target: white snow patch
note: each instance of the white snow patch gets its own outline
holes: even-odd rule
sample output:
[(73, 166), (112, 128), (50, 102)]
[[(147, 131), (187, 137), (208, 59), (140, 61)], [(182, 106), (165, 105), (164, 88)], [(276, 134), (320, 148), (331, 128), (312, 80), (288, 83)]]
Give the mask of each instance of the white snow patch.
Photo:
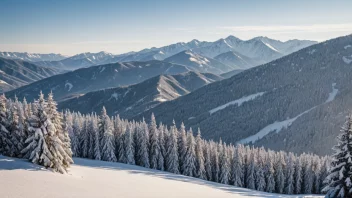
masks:
[(338, 92), (338, 89), (335, 88), (336, 84), (337, 83), (332, 83), (332, 92), (329, 93), (329, 96), (325, 103), (326, 103), (330, 102), (334, 100)]
[(131, 106), (129, 107), (128, 107), (124, 110), (127, 111), (128, 111), (132, 109), (134, 107)]
[(318, 50), (315, 49), (313, 49), (308, 52), (311, 56), (312, 55)]
[(116, 70), (115, 68), (115, 72), (118, 72), (117, 68)]
[(263, 138), (263, 137), (267, 135), (271, 132), (276, 132), (276, 133), (280, 132), (283, 128), (287, 128), (298, 118), (307, 113), (313, 109), (317, 107), (316, 106), (300, 114), (293, 118), (282, 121), (276, 121), (273, 123), (268, 125), (262, 129), (257, 133), (253, 135), (239, 141), (238, 143), (243, 144), (254, 143), (258, 140)]
[(195, 118), (195, 117), (189, 117), (188, 120), (196, 119)]
[(343, 60), (346, 64), (350, 64), (352, 61), (352, 57), (351, 59), (348, 57), (343, 56)]
[(279, 51), (269, 44), (262, 41), (266, 46), (273, 50), (277, 52), (279, 52)]
[(113, 97), (117, 102), (119, 95), (119, 94), (115, 92), (114, 92), (109, 99), (109, 102)]
[[(82, 198), (114, 198), (118, 197), (127, 198), (142, 198), (191, 197), (212, 198), (216, 197), (221, 198), (257, 198), (261, 197), (282, 198), (298, 198), (309, 197), (306, 195), (287, 195), (271, 194), (233, 186), (216, 183), (194, 178), (131, 165), (78, 158), (74, 158), (74, 163), (70, 169), (68, 174), (58, 174), (44, 169), (25, 160), (0, 156), (0, 175), (1, 197), (22, 198), (43, 198), (47, 197), (54, 198), (67, 198), (71, 197)], [(318, 197), (320, 196), (308, 196), (310, 197)]]
[(167, 99), (160, 97), (158, 97), (153, 100), (155, 101), (164, 102), (169, 101)]
[(239, 99), (232, 101), (220, 106), (213, 109), (209, 111), (210, 115), (211, 115), (216, 112), (222, 110), (231, 105), (236, 105), (236, 104), (241, 107), (242, 103), (247, 102), (253, 100), (258, 97), (263, 95), (266, 92), (258, 92), (260, 93), (253, 94), (246, 96), (243, 97)]
[(124, 93), (123, 97), (124, 97), (129, 93), (131, 89), (129, 87), (128, 90)]
[(73, 85), (71, 83), (67, 82), (65, 84), (65, 88), (68, 87), (68, 91), (70, 91), (73, 87)]
[(344, 46), (344, 49), (347, 49), (352, 47), (351, 45), (348, 45)]
[(101, 73), (105, 70), (105, 66), (104, 68), (103, 66), (100, 72)]

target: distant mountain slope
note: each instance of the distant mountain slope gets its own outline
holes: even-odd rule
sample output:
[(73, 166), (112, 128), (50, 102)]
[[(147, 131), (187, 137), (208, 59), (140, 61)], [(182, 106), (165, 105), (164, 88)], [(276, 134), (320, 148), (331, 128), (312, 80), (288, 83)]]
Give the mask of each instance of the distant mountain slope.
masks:
[(59, 73), (57, 69), (41, 67), (31, 63), (20, 60), (15, 60), (0, 58), (0, 92), (5, 92), (30, 83), (49, 77)]
[(188, 72), (186, 73), (171, 75), (160, 75), (137, 84), (125, 87), (120, 87), (91, 92), (79, 97), (63, 101), (64, 102), (59, 103), (59, 109), (69, 109), (73, 111), (80, 111), (81, 113), (100, 112), (103, 106), (105, 106), (109, 115), (114, 115), (119, 114), (122, 116), (131, 116), (136, 115), (156, 106), (163, 102), (172, 100), (189, 93), (207, 84), (223, 79), (222, 77), (211, 74), (204, 74), (192, 72)]
[(47, 61), (56, 61), (61, 60), (67, 58), (66, 56), (59, 54), (53, 54), (55, 53), (46, 54), (31, 53), (23, 52), (25, 53), (15, 52), (0, 52), (0, 57), (2, 57), (8, 59), (13, 59), (26, 61), (30, 62)]
[(183, 51), (164, 60), (166, 62), (174, 63), (177, 64), (184, 65), (193, 70), (193, 71), (202, 72), (208, 72), (216, 74), (219, 74), (227, 72), (233, 70), (234, 68), (230, 66), (224, 64), (218, 61), (211, 58), (204, 57), (198, 54), (197, 54), (190, 50), (186, 50), (188, 51)]
[(85, 53), (77, 54), (77, 55), (57, 61), (46, 61), (36, 62), (36, 64), (44, 66), (56, 67), (62, 69), (74, 70), (79, 68), (88, 67), (96, 65), (108, 64), (109, 63), (118, 62), (114, 60), (115, 55), (110, 54), (112, 53), (103, 52), (93, 53), (87, 52)]
[(213, 58), (216, 60), (233, 68), (234, 69), (241, 70), (250, 68), (254, 66), (260, 65), (260, 61), (250, 58), (233, 51), (230, 51), (223, 53), (216, 56)]
[(232, 70), (232, 71), (225, 73), (221, 74), (220, 76), (224, 78), (229, 78), (235, 75), (240, 73), (241, 72), (245, 70)]
[(140, 62), (118, 63), (90, 67), (88, 68), (83, 68), (70, 72), (50, 77), (12, 91), (5, 93), (9, 97), (16, 95), (20, 98), (25, 97), (30, 101), (37, 97), (39, 91), (43, 91), (43, 93), (49, 93), (52, 89), (55, 99), (60, 101), (76, 95), (82, 94), (101, 89), (129, 85), (141, 82), (152, 77), (162, 74), (176, 74), (189, 71), (187, 67), (180, 65), (159, 61), (148, 61), (146, 62)]
[(242, 72), (230, 78), (203, 87), (189, 94), (169, 102), (163, 103), (139, 116), (131, 118), (137, 119), (148, 118), (153, 111), (157, 119), (166, 124), (170, 124), (174, 118), (177, 123), (184, 122), (187, 127), (201, 127), (203, 137), (210, 139), (222, 139), (227, 142), (254, 143), (258, 146), (264, 146), (275, 149), (282, 149), (297, 152), (313, 152), (319, 154), (330, 154), (336, 136), (346, 116), (352, 109), (352, 47), (352, 35), (349, 35), (314, 45), (269, 63)]

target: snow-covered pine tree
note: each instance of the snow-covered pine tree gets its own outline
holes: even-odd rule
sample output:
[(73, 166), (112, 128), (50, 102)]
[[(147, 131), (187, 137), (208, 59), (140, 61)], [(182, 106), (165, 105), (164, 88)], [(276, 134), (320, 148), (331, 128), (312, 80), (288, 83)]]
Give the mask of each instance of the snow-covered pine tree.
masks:
[(256, 156), (257, 162), (255, 166), (255, 176), (256, 190), (260, 191), (264, 191), (266, 189), (266, 185), (264, 169), (265, 158), (264, 153), (264, 148), (262, 147), (258, 149), (254, 149), (256, 150)]
[(303, 193), (306, 194), (311, 194), (313, 189), (313, 185), (314, 177), (312, 169), (312, 160), (311, 160), (309, 155), (307, 154), (303, 154), (304, 161), (302, 170), (303, 174)]
[(265, 166), (265, 175), (266, 187), (265, 191), (271, 193), (275, 192), (275, 173), (273, 163), (273, 157), (274, 155), (272, 151), (268, 151), (266, 155)]
[(195, 149), (196, 159), (196, 174), (195, 176), (201, 179), (207, 180), (206, 176), (205, 165), (205, 160), (203, 152), (203, 141), (201, 137), (201, 133), (199, 128), (198, 127), (198, 132), (196, 138), (196, 145)]
[(243, 180), (244, 176), (243, 165), (243, 160), (242, 162), (243, 156), (242, 150), (243, 146), (242, 145), (238, 145), (235, 149), (232, 165), (232, 174), (231, 172), (232, 183), (233, 185), (239, 187), (243, 187), (244, 185)]
[(225, 143), (221, 144), (223, 145), (219, 144), (219, 167), (220, 171), (219, 178), (220, 183), (224, 184), (228, 184), (229, 183), (230, 175), (230, 168), (227, 150), (227, 147)]
[(149, 150), (150, 168), (155, 169), (157, 169), (158, 165), (158, 158), (160, 154), (160, 148), (158, 135), (159, 133), (157, 129), (156, 121), (153, 113), (151, 116), (151, 121), (149, 127), (149, 139), (150, 141), (149, 146), (150, 144)]
[(9, 132), (7, 128), (9, 126), (9, 122), (8, 120), (6, 104), (7, 100), (4, 94), (3, 93), (0, 97), (0, 153), (6, 155), (7, 152), (11, 151), (12, 145), (13, 144), (9, 137)]
[(123, 143), (124, 147), (124, 154), (123, 163), (135, 165), (134, 152), (133, 134), (133, 129), (134, 127), (129, 124), (128, 123), (125, 134), (124, 135), (124, 139)]
[(7, 113), (8, 117), (9, 124), (8, 129), (8, 140), (12, 143), (10, 144), (9, 145), (10, 149), (6, 151), (5, 155), (13, 157), (21, 157), (21, 150), (24, 148), (22, 142), (24, 143), (22, 139), (25, 136), (21, 133), (19, 123), (19, 118), (18, 111), (16, 103), (10, 102), (9, 112)]
[(288, 194), (293, 194), (294, 192), (294, 182), (295, 164), (295, 157), (293, 153), (289, 153), (289, 155), (287, 159), (287, 167), (286, 180), (285, 193)]
[(217, 182), (219, 182), (220, 167), (219, 166), (219, 155), (217, 143), (216, 143), (212, 141), (210, 143), (211, 150), (211, 154), (212, 174), (212, 181)]
[(57, 109), (57, 104), (54, 99), (53, 97), (53, 93), (51, 91), (48, 95), (47, 104), (45, 111), (46, 111), (48, 118), (54, 126), (55, 128), (55, 135), (59, 138), (62, 143), (62, 148), (70, 159), (66, 159), (65, 161), (72, 161), (71, 141), (68, 133), (66, 124), (63, 121), (63, 114), (58, 112)]
[(123, 129), (123, 124), (122, 120), (121, 120), (119, 115), (117, 115), (114, 119), (114, 132), (113, 130), (114, 139), (115, 155), (117, 159), (120, 159), (120, 143), (124, 142), (122, 140), (124, 130)]
[(167, 151), (166, 158), (166, 163), (165, 165), (166, 171), (177, 174), (179, 174), (179, 165), (178, 150), (177, 143), (178, 145), (177, 136), (178, 138), (177, 132), (178, 134), (177, 129), (175, 125), (175, 123), (173, 120), (173, 125), (170, 129), (169, 135), (167, 139), (166, 147)]
[(282, 194), (284, 192), (285, 182), (284, 168), (285, 160), (284, 162), (284, 157), (281, 152), (276, 154), (275, 172), (275, 183), (276, 185), (275, 190), (276, 188), (275, 192), (278, 193)]
[(149, 160), (149, 138), (149, 134), (148, 125), (147, 125), (144, 120), (138, 127), (137, 125), (136, 135), (137, 139), (136, 140), (135, 145), (137, 145), (138, 150), (136, 150), (136, 164), (140, 166), (142, 166), (148, 168), (150, 167)]
[(314, 176), (313, 189), (313, 193), (316, 194), (320, 194), (321, 192), (321, 171), (322, 165), (320, 160), (319, 157), (315, 156), (311, 156), (313, 157), (313, 165), (312, 167)]
[(62, 173), (66, 172), (71, 163), (73, 163), (71, 156), (68, 155), (64, 148), (65, 146), (64, 144), (57, 135), (57, 132), (55, 126), (48, 117), (45, 110), (47, 109), (47, 104), (42, 93), (40, 93), (38, 101), (36, 101), (37, 105), (34, 105), (38, 108), (34, 112), (36, 113), (31, 117), (29, 130), (32, 132), (25, 143), (29, 144), (22, 150), (22, 153), (28, 153), (29, 159), (31, 162), (51, 168), (55, 171)]
[(68, 134), (70, 135), (71, 143), (71, 147), (73, 155), (73, 156), (78, 157), (82, 156), (81, 155), (81, 151), (80, 135), (81, 130), (80, 119), (78, 115), (75, 115), (73, 118), (72, 134)]
[(337, 145), (333, 146), (334, 153), (332, 156), (331, 168), (329, 170), (329, 174), (326, 180), (328, 184), (322, 191), (327, 192), (326, 197), (329, 198), (343, 198), (352, 197), (352, 184), (351, 180), (352, 174), (351, 169), (352, 171), (352, 115), (349, 115), (344, 125), (341, 130), (341, 133), (337, 137)]
[(109, 118), (109, 116), (108, 116), (104, 105), (103, 107), (99, 118), (98, 126), (99, 128), (99, 139), (101, 150), (103, 149), (104, 143), (103, 143), (105, 136), (105, 132), (107, 129), (107, 127), (111, 127), (112, 126), (108, 126), (107, 121)]
[(212, 181), (212, 159), (210, 143), (208, 141), (204, 140), (203, 139), (203, 144), (204, 160), (205, 172), (206, 176), (206, 180), (211, 181)]
[(81, 157), (88, 158), (89, 154), (89, 130), (88, 132), (89, 124), (89, 115), (85, 115), (83, 121), (82, 126), (82, 130), (80, 132), (81, 151)]
[(184, 174), (184, 167), (186, 167), (182, 164), (186, 161), (185, 157), (187, 150), (187, 137), (185, 127), (183, 123), (182, 121), (179, 133), (177, 133), (178, 137), (178, 147), (179, 165), (179, 169), (181, 174)]
[(249, 155), (249, 157), (247, 157), (248, 161), (248, 165), (246, 173), (246, 188), (252, 189), (255, 190), (255, 167), (256, 165), (255, 154), (253, 150), (251, 150), (250, 153), (246, 153), (248, 154), (246, 155), (250, 154)]
[(294, 189), (295, 187), (294, 193), (297, 194), (301, 194), (302, 192), (302, 161), (301, 157), (297, 157), (296, 159), (295, 166), (295, 170), (294, 181), (295, 179), (294, 185), (295, 183)]
[(103, 141), (98, 143), (103, 143), (103, 146), (101, 152), (101, 159), (105, 161), (116, 162), (117, 160), (115, 154), (114, 142), (112, 131), (113, 130), (111, 121), (110, 121), (109, 117), (107, 117), (104, 122), (104, 132)]
[(191, 130), (187, 132), (186, 147), (186, 152), (184, 156), (184, 161), (182, 164), (183, 168), (182, 166), (183, 173), (184, 175), (193, 177), (196, 176), (196, 160), (195, 147), (196, 145), (193, 134), (192, 129), (189, 129)]
[(165, 132), (164, 128), (162, 124), (160, 124), (159, 127), (158, 131), (157, 129), (158, 135), (158, 140), (159, 150), (157, 158), (157, 169), (163, 171), (165, 168), (165, 157), (166, 153), (165, 146), (165, 138), (164, 136)]

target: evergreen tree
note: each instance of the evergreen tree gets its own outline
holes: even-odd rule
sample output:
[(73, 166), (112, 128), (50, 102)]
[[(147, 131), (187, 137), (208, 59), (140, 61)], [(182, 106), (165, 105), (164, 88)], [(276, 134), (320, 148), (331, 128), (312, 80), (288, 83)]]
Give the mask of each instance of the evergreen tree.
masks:
[(74, 157), (79, 157), (81, 156), (81, 152), (80, 145), (81, 145), (80, 140), (80, 130), (81, 132), (80, 120), (78, 116), (75, 116), (73, 119), (72, 133), (70, 135), (72, 152)]
[(255, 166), (255, 176), (256, 190), (261, 191), (265, 191), (266, 187), (265, 175), (264, 170), (265, 172), (264, 165), (265, 161), (264, 163), (265, 158), (264, 153), (264, 148), (259, 148), (261, 149), (257, 149), (257, 153), (256, 158), (257, 158), (257, 162)]
[(220, 162), (219, 167), (220, 171), (219, 178), (220, 183), (224, 184), (228, 184), (229, 183), (230, 171), (229, 171), (230, 169), (228, 157), (227, 148), (225, 143), (222, 145), (219, 144), (219, 154), (220, 152), (219, 161)]
[(6, 104), (7, 100), (5, 96), (1, 94), (0, 99), (0, 150), (1, 148), (0, 153), (7, 155), (6, 154), (10, 152), (11, 152), (11, 148), (13, 147), (13, 144), (9, 137), (10, 135), (9, 131), (8, 130), (9, 123), (7, 115), (7, 111)]
[(10, 144), (8, 144), (9, 148), (4, 154), (8, 156), (15, 157), (21, 157), (21, 151), (23, 148), (22, 139), (25, 136), (21, 133), (19, 123), (19, 119), (18, 110), (16, 104), (11, 102), (10, 104), (9, 111), (7, 114), (9, 123), (8, 130), (9, 133), (7, 135), (8, 141), (10, 141)]
[(273, 153), (270, 151), (269, 151), (266, 156), (265, 169), (265, 175), (266, 187), (265, 191), (271, 193), (275, 192), (275, 185), (276, 187), (275, 180), (275, 173), (273, 163)]
[(289, 153), (289, 155), (287, 163), (287, 167), (286, 182), (285, 193), (288, 194), (293, 194), (294, 192), (294, 180), (295, 166), (294, 161), (295, 163), (295, 155), (294, 157), (293, 153)]
[(243, 159), (242, 155), (243, 155), (241, 151), (243, 150), (239, 146), (235, 148), (235, 152), (234, 154), (233, 161), (232, 166), (233, 164), (232, 171), (232, 177), (231, 175), (233, 185), (239, 187), (243, 187), (244, 185), (243, 181), (244, 175), (243, 167), (243, 163), (242, 159)]
[(208, 181), (212, 181), (212, 165), (211, 148), (209, 142), (204, 141), (204, 145), (203, 147), (205, 163), (204, 165), (205, 167), (206, 178)]
[(182, 175), (183, 173), (184, 175), (184, 170), (185, 166), (183, 164), (186, 160), (186, 155), (185, 157), (187, 150), (187, 139), (185, 127), (182, 121), (179, 133), (177, 133), (178, 137), (178, 147), (179, 165), (179, 169)]
[(196, 176), (196, 160), (195, 147), (196, 145), (193, 134), (192, 129), (189, 129), (191, 130), (187, 133), (186, 152), (183, 159), (184, 159), (183, 163), (180, 163), (183, 165), (182, 170), (183, 170), (183, 174), (187, 176), (192, 176), (190, 177)]
[(102, 157), (101, 155), (102, 160), (107, 161), (116, 162), (117, 160), (115, 154), (115, 150), (113, 141), (112, 126), (112, 125), (109, 118), (107, 120), (106, 118), (104, 125), (105, 125), (104, 130), (105, 128), (103, 140), (102, 142), (98, 141), (100, 142), (98, 143), (103, 143), (103, 146), (101, 152)]
[(301, 194), (302, 192), (302, 162), (301, 157), (297, 157), (296, 159), (295, 168), (295, 173), (294, 177), (295, 181), (295, 194)]
[(137, 136), (137, 139), (135, 143), (137, 146), (138, 150), (136, 150), (136, 161), (137, 165), (142, 166), (148, 168), (150, 167), (149, 160), (149, 148), (148, 150), (149, 142), (149, 134), (148, 125), (143, 121), (137, 128), (136, 132)]
[(352, 115), (349, 115), (343, 127), (342, 127), (340, 135), (337, 136), (337, 145), (333, 147), (334, 153), (331, 158), (333, 158), (329, 172), (330, 173), (326, 179), (329, 184), (322, 190), (328, 193), (327, 194), (326, 197), (331, 198), (343, 198), (352, 197), (352, 184), (351, 180), (352, 174), (352, 158), (351, 160), (352, 154)]
[(277, 153), (277, 156), (275, 168), (275, 180), (276, 188), (275, 186), (276, 192), (277, 193), (278, 193), (282, 194), (284, 191), (285, 183), (284, 168), (284, 164), (285, 164), (283, 155), (281, 153)]
[(149, 133), (150, 139), (149, 137), (150, 143), (149, 153), (150, 163), (150, 167), (153, 169), (157, 169), (158, 167), (158, 159), (160, 154), (160, 148), (158, 134), (157, 127), (154, 115), (152, 113), (151, 120), (149, 127)]
[(88, 129), (89, 125), (89, 117), (87, 116), (86, 115), (84, 120), (83, 118), (82, 129), (80, 132), (81, 151), (81, 157), (88, 158), (89, 154), (89, 133)]
[(158, 164), (157, 169), (163, 171), (165, 168), (165, 157), (166, 153), (165, 146), (164, 128), (161, 124), (158, 130), (158, 143), (160, 148), (159, 150), (157, 160), (158, 158)]
[(41, 93), (37, 102), (35, 114), (32, 117), (30, 121), (30, 126), (29, 130), (32, 132), (26, 141), (27, 145), (22, 151), (22, 153), (28, 153), (27, 155), (32, 162), (43, 166), (52, 168), (55, 171), (62, 173), (66, 172), (71, 163), (73, 163), (72, 159), (65, 150), (65, 145), (58, 136), (58, 133), (54, 125), (48, 117), (46, 113), (47, 104), (42, 93)]
[(166, 149), (167, 149), (166, 159), (166, 163), (165, 165), (166, 171), (168, 171), (172, 173), (179, 174), (179, 163), (177, 142), (177, 129), (175, 125), (175, 122), (172, 123), (174, 123), (170, 130), (169, 135), (169, 136), (167, 139)]
[(199, 128), (198, 127), (198, 132), (196, 138), (196, 145), (195, 149), (196, 159), (196, 174), (195, 176), (201, 179), (207, 180), (206, 179), (205, 162), (204, 162), (205, 160), (203, 152), (203, 141), (201, 138), (201, 133)]
[(255, 190), (255, 156), (253, 151), (252, 150), (249, 154), (248, 163), (248, 165), (246, 173), (246, 188), (252, 189)]
[(133, 129), (131, 125), (130, 127), (130, 123), (129, 125), (128, 123), (126, 131), (124, 135), (124, 143), (123, 141), (124, 149), (124, 154), (123, 163), (135, 165), (134, 152), (133, 134)]

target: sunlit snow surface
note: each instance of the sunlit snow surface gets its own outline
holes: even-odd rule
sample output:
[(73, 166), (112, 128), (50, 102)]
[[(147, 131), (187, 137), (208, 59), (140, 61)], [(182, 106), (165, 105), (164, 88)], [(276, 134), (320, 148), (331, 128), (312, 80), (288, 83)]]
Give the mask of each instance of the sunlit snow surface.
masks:
[(240, 106), (243, 104), (241, 103), (247, 102), (253, 100), (258, 97), (263, 95), (266, 92), (258, 92), (260, 93), (253, 94), (246, 96), (245, 96), (241, 98), (227, 103), (223, 105), (217, 107), (209, 111), (210, 114), (212, 114), (218, 111), (222, 110), (231, 105), (236, 105)]
[(0, 156), (0, 187), (1, 197), (16, 198), (100, 198), (161, 198), (250, 198), (267, 198), (320, 197), (318, 196), (300, 196), (296, 195), (292, 196), (265, 193), (237, 187), (210, 182), (194, 178), (153, 170), (131, 165), (76, 158), (74, 159), (75, 163), (71, 168), (68, 174), (63, 174), (54, 173), (39, 166), (23, 160)]

